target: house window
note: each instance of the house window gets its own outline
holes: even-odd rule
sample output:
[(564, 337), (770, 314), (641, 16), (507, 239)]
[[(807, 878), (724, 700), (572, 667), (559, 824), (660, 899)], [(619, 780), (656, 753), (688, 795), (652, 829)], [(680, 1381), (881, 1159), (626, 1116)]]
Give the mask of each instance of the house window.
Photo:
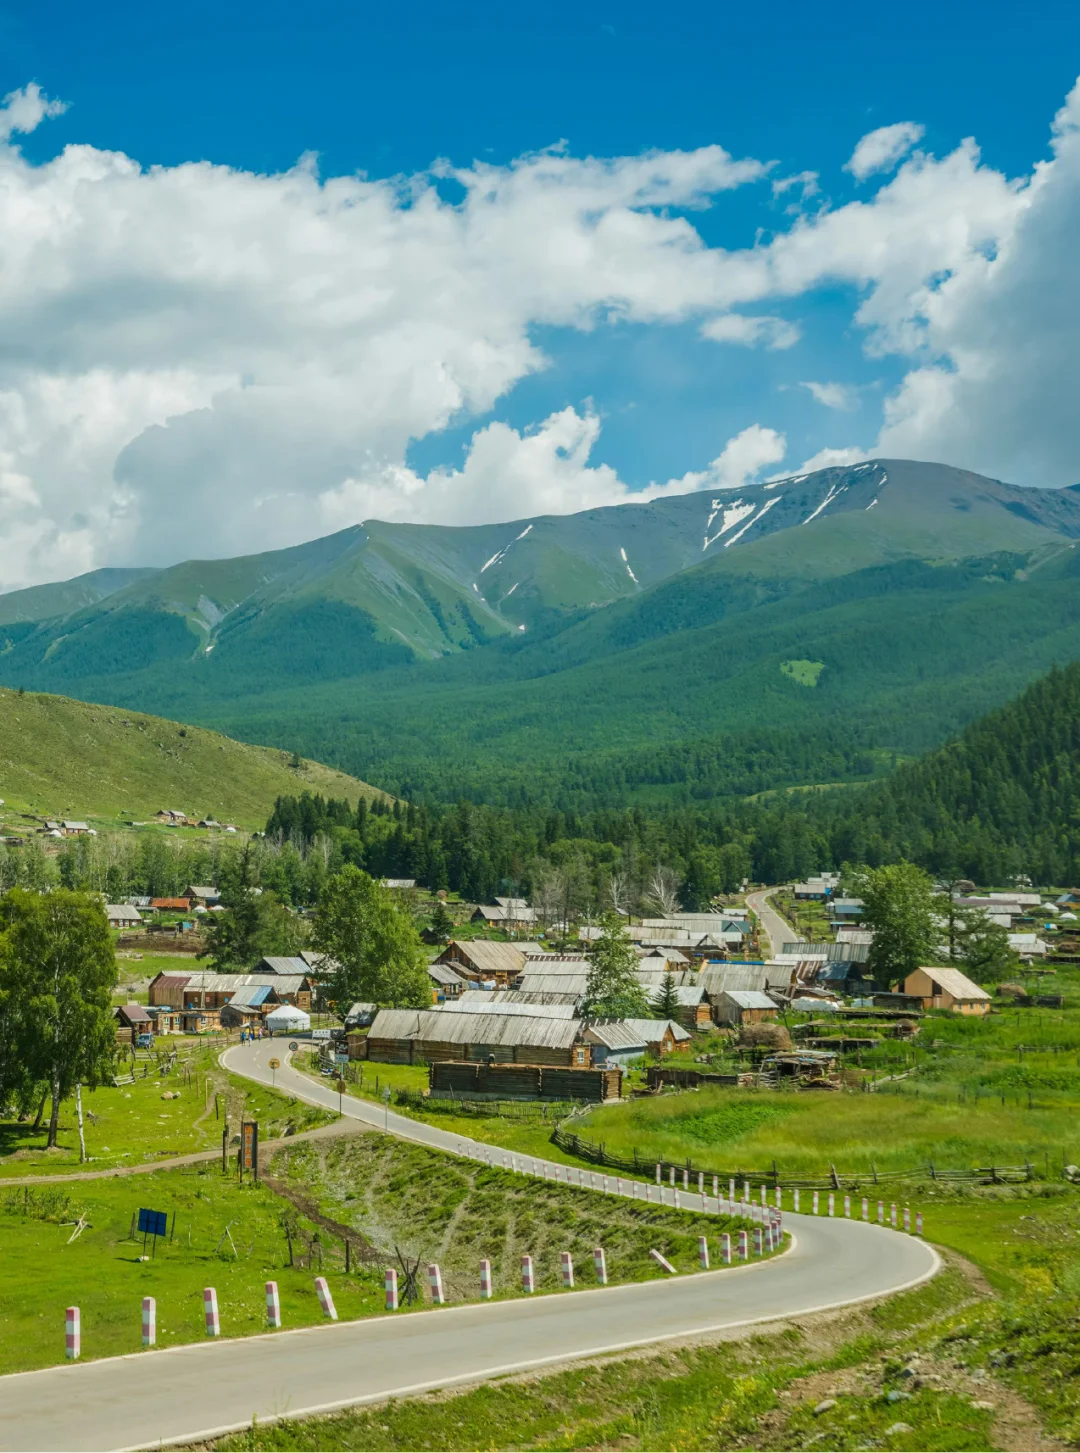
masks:
[(585, 1051), (579, 1048), (576, 1052), (576, 1061), (579, 1065), (583, 1065), (585, 1061)]

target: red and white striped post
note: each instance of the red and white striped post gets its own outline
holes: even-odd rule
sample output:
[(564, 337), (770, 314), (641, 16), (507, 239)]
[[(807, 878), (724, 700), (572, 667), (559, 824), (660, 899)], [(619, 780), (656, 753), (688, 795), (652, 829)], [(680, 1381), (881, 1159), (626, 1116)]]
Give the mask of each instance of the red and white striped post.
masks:
[(778, 1184), (775, 1191), (775, 1206), (778, 1211), (782, 1208), (782, 1189)]
[(523, 1293), (532, 1294), (535, 1290), (533, 1263), (531, 1256), (523, 1254), (521, 1258), (521, 1276)]
[(708, 1242), (706, 1236), (699, 1236), (698, 1243), (699, 1267), (704, 1271), (709, 1270), (709, 1257)]
[(749, 1254), (749, 1238), (746, 1230), (741, 1230), (738, 1234), (738, 1256), (741, 1261), (747, 1261)]
[(325, 1316), (331, 1320), (337, 1320), (337, 1314), (333, 1298), (325, 1278), (320, 1276), (315, 1278), (315, 1287), (319, 1301)]
[(885, 1216), (884, 1207), (884, 1202), (879, 1199), (877, 1206), (877, 1219), (879, 1225), (884, 1225)]
[(606, 1286), (608, 1281), (604, 1248), (596, 1247), (593, 1253), (595, 1271), (598, 1284)]
[(278, 1329), (282, 1326), (278, 1284), (274, 1281), (266, 1281), (265, 1290), (268, 1326), (272, 1329)]
[(767, 1205), (767, 1189), (765, 1185), (761, 1185), (759, 1189), (760, 1193), (760, 1202), (763, 1207)]
[(864, 1222), (869, 1220), (869, 1203), (868, 1198), (864, 1197), (862, 1199), (862, 1218)]
[(714, 1199), (719, 1199), (719, 1180), (717, 1175), (714, 1175), (712, 1179), (712, 1194)]
[(764, 1226), (763, 1245), (765, 1252), (771, 1252), (773, 1248), (773, 1230), (771, 1221), (767, 1221)]
[(799, 1213), (800, 1201), (800, 1191), (797, 1187), (793, 1192), (793, 1208), (796, 1213)]
[(660, 1163), (656, 1164), (655, 1174), (656, 1184), (661, 1185), (662, 1169)]
[(722, 1261), (724, 1265), (730, 1266), (732, 1261), (731, 1236), (726, 1232), (721, 1234), (720, 1240)]
[(743, 1201), (748, 1203), (750, 1201), (751, 1189), (749, 1181), (744, 1180), (743, 1189)]
[(65, 1355), (67, 1359), (74, 1360), (79, 1358), (81, 1351), (81, 1317), (80, 1308), (76, 1306), (66, 1308), (65, 1321)]
[(730, 1204), (734, 1204), (736, 1197), (736, 1184), (734, 1178), (730, 1178), (728, 1186), (728, 1199)]
[(851, 1199), (850, 1195), (845, 1194), (844, 1199), (844, 1212), (845, 1218), (851, 1219)]
[(572, 1256), (569, 1251), (560, 1252), (561, 1273), (563, 1286), (569, 1289), (574, 1288), (574, 1273)]
[(675, 1176), (676, 1174), (674, 1166), (669, 1167), (669, 1184), (673, 1189), (675, 1185)]
[(819, 1214), (819, 1192), (814, 1189), (812, 1201), (812, 1212), (815, 1216)]
[(492, 1295), (492, 1282), (490, 1261), (487, 1259), (481, 1259), (480, 1264), (480, 1295), (481, 1299), (491, 1299)]
[(896, 1203), (892, 1203), (891, 1206), (890, 1219), (892, 1228), (897, 1229), (897, 1207)]
[(445, 1298), (440, 1268), (437, 1263), (428, 1264), (427, 1269), (432, 1300), (434, 1305), (445, 1305)]
[(828, 1213), (829, 1217), (833, 1217), (835, 1214), (835, 1194), (831, 1191), (828, 1196)]
[(754, 1256), (761, 1256), (763, 1252), (763, 1232), (761, 1226), (755, 1226), (754, 1231)]
[(398, 1311), (399, 1301), (398, 1282), (396, 1268), (388, 1267), (385, 1271), (384, 1281), (385, 1295), (385, 1310), (390, 1311)]
[(705, 1191), (704, 1182), (704, 1173), (699, 1171), (698, 1176), (698, 1193), (704, 1195)]
[(921, 1237), (923, 1234), (923, 1219), (921, 1211), (916, 1212), (915, 1223), (915, 1234)]
[(212, 1287), (206, 1287), (203, 1292), (204, 1306), (205, 1335), (209, 1337), (216, 1337), (220, 1335), (220, 1321), (216, 1289)]
[(906, 1206), (903, 1209), (903, 1227), (905, 1232), (910, 1234), (911, 1228), (911, 1215), (910, 1208)]
[(156, 1300), (151, 1297), (143, 1297), (142, 1302), (142, 1344), (143, 1348), (156, 1346)]

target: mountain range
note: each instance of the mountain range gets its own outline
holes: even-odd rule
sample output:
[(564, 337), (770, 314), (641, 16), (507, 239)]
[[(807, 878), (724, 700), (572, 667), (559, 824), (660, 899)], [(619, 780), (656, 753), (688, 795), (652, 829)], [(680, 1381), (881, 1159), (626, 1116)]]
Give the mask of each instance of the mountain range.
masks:
[(743, 795), (782, 786), (857, 779), (886, 771), (893, 761), (939, 742), (1058, 662), (1080, 657), (1079, 488), (1040, 490), (1009, 485), (948, 467), (900, 460), (874, 460), (738, 489), (692, 493), (561, 516), (461, 527), (369, 522), (290, 549), (230, 560), (190, 561), (164, 569), (111, 570), (0, 596), (0, 682), (176, 715), (321, 758), (389, 788), (446, 796), (607, 801)]

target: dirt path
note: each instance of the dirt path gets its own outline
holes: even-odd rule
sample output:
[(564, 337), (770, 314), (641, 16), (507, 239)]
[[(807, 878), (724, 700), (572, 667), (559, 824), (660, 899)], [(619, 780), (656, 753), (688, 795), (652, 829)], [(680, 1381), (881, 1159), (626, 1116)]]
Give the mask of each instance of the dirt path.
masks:
[[(87, 1181), (151, 1173), (221, 1159), (220, 1148), (136, 1165), (111, 1167), (99, 1170), (18, 1177), (0, 1177), (0, 1192), (9, 1187), (15, 1189), (25, 1186), (39, 1186), (59, 1183)], [(269, 1156), (277, 1149), (295, 1142), (337, 1135), (363, 1133), (364, 1127), (342, 1126), (336, 1122), (315, 1129), (264, 1142), (260, 1147), (260, 1161), (264, 1152)]]

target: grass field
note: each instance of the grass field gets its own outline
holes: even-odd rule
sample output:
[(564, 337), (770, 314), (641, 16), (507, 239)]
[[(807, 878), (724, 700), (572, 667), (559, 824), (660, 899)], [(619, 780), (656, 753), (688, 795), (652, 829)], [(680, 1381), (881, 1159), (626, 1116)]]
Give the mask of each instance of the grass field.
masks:
[(196, 816), (211, 816), (246, 828), (262, 829), (278, 795), (309, 791), (351, 799), (379, 794), (370, 786), (333, 769), (306, 760), (294, 769), (289, 752), (247, 745), (208, 730), (112, 707), (89, 704), (60, 696), (0, 689), (0, 770), (7, 817), (26, 811), (44, 816), (92, 819), (99, 825), (150, 817), (162, 807), (178, 808)]
[[(33, 1132), (31, 1124), (0, 1119), (0, 1179), (135, 1165), (200, 1151), (219, 1149), (225, 1118), (235, 1132), (242, 1118), (259, 1120), (263, 1139), (283, 1134), (290, 1124), (296, 1132), (312, 1128), (335, 1119), (330, 1113), (274, 1093), (271, 1089), (225, 1073), (216, 1062), (222, 1045), (204, 1041), (179, 1041), (181, 1059), (187, 1061), (188, 1076), (179, 1071), (159, 1078), (151, 1064), (147, 1078), (141, 1078), (145, 1062), (138, 1064), (135, 1084), (87, 1091), (83, 1098), (88, 1163), (80, 1167), (75, 1101), (66, 1099), (61, 1108), (59, 1143), (55, 1150), (45, 1150), (46, 1129)], [(163, 1094), (179, 1092), (179, 1099), (163, 1099)]]

